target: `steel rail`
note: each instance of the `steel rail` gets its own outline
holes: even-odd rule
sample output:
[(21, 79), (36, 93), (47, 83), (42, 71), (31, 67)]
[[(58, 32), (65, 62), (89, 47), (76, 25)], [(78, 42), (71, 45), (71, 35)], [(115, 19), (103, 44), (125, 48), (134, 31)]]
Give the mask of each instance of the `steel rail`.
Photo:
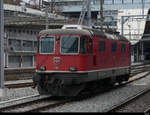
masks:
[(32, 87), (33, 86), (33, 82), (27, 82), (23, 83), (19, 83), (9, 84), (4, 84), (6, 88), (19, 88), (28, 87)]
[(143, 112), (146, 113), (150, 113), (150, 106)]
[(7, 101), (4, 101), (0, 102), (0, 111), (3, 111), (17, 106), (21, 106), (20, 105), (29, 103), (39, 100), (46, 99), (50, 97), (49, 95), (45, 95), (41, 96), (38, 94), (34, 94), (36, 95), (32, 95), (28, 96), (15, 99), (11, 99)]
[(31, 101), (27, 103), (22, 103), (18, 105), (12, 106), (5, 108), (2, 109), (1, 112), (35, 112), (48, 108), (52, 108), (66, 103), (71, 101), (71, 99), (61, 99), (63, 100), (58, 99), (54, 99), (54, 97), (45, 97), (47, 98), (43, 98), (38, 100)]
[(51, 101), (47, 101), (49, 102), (45, 104), (44, 102), (44, 105), (35, 104), (39, 106), (37, 108), (37, 106), (32, 108), (28, 110), (22, 111), (25, 112), (37, 112), (41, 111), (45, 109), (50, 109), (58, 106), (63, 105), (66, 103), (72, 102), (74, 100), (70, 99), (63, 99), (65, 100), (53, 101), (49, 100)]

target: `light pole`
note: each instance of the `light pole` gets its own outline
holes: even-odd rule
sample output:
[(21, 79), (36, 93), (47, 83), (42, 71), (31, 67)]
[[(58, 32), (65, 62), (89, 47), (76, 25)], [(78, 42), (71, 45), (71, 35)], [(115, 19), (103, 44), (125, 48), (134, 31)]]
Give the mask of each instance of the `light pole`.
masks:
[(144, 7), (145, 3), (144, 0), (141, 0), (142, 4), (142, 14), (144, 18)]
[(87, 14), (88, 22), (88, 26), (91, 26), (91, 0), (88, 0), (87, 11), (88, 11)]
[(104, 0), (100, 0), (100, 18), (101, 26), (101, 30), (103, 30), (103, 6)]
[(46, 24), (45, 28), (48, 29), (49, 25), (48, 27), (48, 6), (46, 6), (45, 11), (45, 18)]
[(3, 37), (4, 29), (4, 15), (3, 4), (3, 0), (0, 0), (0, 96), (2, 96), (2, 90), (4, 86), (4, 35)]

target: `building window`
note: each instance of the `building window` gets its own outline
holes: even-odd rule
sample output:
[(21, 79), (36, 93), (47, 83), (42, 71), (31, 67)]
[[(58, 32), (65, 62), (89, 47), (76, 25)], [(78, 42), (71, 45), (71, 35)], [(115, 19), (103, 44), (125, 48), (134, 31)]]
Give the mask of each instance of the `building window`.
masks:
[(12, 32), (12, 29), (9, 29), (9, 32)]
[(18, 32), (21, 33), (21, 29), (19, 29)]
[(23, 56), (22, 59), (22, 67), (32, 67), (33, 65), (32, 66), (33, 63), (33, 59), (32, 61), (33, 57), (31, 56)]
[(25, 30), (23, 28), (23, 33), (25, 33)]
[(23, 40), (23, 46), (26, 47), (31, 47), (32, 45), (32, 41), (29, 41)]
[(33, 31), (31, 30), (30, 32), (32, 36), (33, 32)]
[(27, 34), (29, 34), (29, 30), (27, 30)]
[(123, 4), (123, 1), (121, 0), (114, 0), (114, 4)]
[(37, 41), (34, 41), (34, 47), (37, 47)]
[(11, 68), (21, 67), (21, 60), (20, 62), (21, 57), (19, 56), (8, 56), (8, 67)]
[(23, 40), (23, 45), (22, 43), (23, 47), (23, 51), (33, 51), (33, 46), (32, 41)]
[(8, 45), (12, 45), (12, 39), (8, 39)]
[(112, 4), (115, 3), (111, 0), (104, 0), (104, 4)]
[(37, 35), (36, 31), (34, 31), (34, 34)]
[(20, 47), (21, 47), (21, 41), (20, 40), (12, 39), (8, 39), (8, 45), (10, 46), (17, 47), (15, 48)]

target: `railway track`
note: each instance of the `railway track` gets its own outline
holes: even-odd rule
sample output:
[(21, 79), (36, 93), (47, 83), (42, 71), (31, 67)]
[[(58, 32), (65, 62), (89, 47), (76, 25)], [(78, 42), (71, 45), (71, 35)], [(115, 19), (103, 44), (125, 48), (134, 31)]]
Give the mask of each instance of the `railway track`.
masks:
[[(13, 100), (8, 101), (1, 103), (0, 104), (0, 105), (8, 103), (13, 103), (15, 102), (15, 104), (12, 104), (8, 106), (2, 107), (0, 108), (0, 112), (36, 112), (42, 110), (46, 108), (49, 108), (58, 106), (62, 104), (64, 104), (71, 101), (70, 99), (60, 98), (55, 97), (47, 96), (33, 95), (35, 96), (26, 97)], [(20, 103), (22, 102), (17, 102), (18, 101), (25, 101), (23, 100), (28, 99), (28, 101), (27, 101)], [(16, 105), (16, 101), (17, 103)]]
[[(87, 95), (85, 96), (80, 97), (82, 98), (77, 97), (79, 98), (56, 98), (49, 96), (40, 97), (40, 95), (36, 95), (34, 96), (33, 97), (31, 96), (22, 98), (8, 101), (8, 102), (7, 101), (2, 103), (0, 103), (0, 112), (35, 112), (40, 111), (44, 109), (45, 109), (49, 108), (47, 109), (53, 108), (57, 106), (63, 105), (63, 104), (79, 100), (81, 100), (85, 99), (84, 97), (88, 98), (89, 97), (91, 96), (86, 97), (88, 96)], [(132, 79), (131, 79), (127, 82), (123, 84), (126, 84), (132, 82), (136, 80), (141, 79), (150, 74), (149, 72), (146, 72), (140, 75), (139, 76), (139, 77)], [(1, 105), (6, 105), (8, 106), (1, 107)], [(10, 104), (12, 105), (7, 105), (6, 103), (12, 103)], [(24, 102), (18, 102), (16, 101), (22, 101)], [(26, 100), (27, 100), (29, 101), (24, 101)], [(31, 100), (29, 99), (32, 98)], [(14, 103), (16, 104), (13, 104)]]
[(41, 96), (38, 94), (34, 95), (33, 95), (20, 98), (10, 100), (6, 101), (0, 102), (0, 112), (6, 111), (6, 112), (10, 110), (10, 111), (13, 110), (15, 111), (16, 109), (22, 107), (20, 106), (31, 104), (38, 101), (44, 100), (50, 98), (50, 96)]
[[(138, 98), (139, 98), (145, 94), (149, 92), (150, 92), (150, 88), (148, 88), (146, 89), (131, 97), (130, 97), (122, 102), (120, 102), (120, 103), (115, 105), (108, 109), (104, 110), (104, 112), (116, 112), (122, 108), (122, 107), (126, 106), (134, 101)], [(146, 72), (145, 75), (143, 75), (137, 78), (131, 77), (125, 84), (131, 83), (132, 82), (143, 78), (149, 75), (150, 75), (150, 72)], [(142, 71), (136, 73), (135, 75), (143, 72), (144, 73), (146, 71), (149, 71), (150, 69), (147, 69), (150, 67), (148, 64), (146, 67), (146, 70), (144, 70), (144, 72)], [(145, 69), (145, 66), (143, 67), (144, 66), (140, 66), (142, 67), (136, 66), (136, 70), (138, 67), (138, 71), (140, 67), (140, 69)], [(146, 113), (150, 112), (150, 107), (143, 112)]]
[(139, 73), (146, 72), (144, 71), (149, 71), (150, 69), (150, 64), (144, 64), (146, 65), (143, 64), (141, 65), (137, 65), (131, 66), (131, 76), (135, 75)]

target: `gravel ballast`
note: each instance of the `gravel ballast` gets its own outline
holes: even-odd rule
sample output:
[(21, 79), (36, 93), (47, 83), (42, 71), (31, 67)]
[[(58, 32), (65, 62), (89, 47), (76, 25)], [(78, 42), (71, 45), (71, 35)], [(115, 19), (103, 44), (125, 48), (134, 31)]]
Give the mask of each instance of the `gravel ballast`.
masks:
[(38, 94), (38, 91), (37, 90), (30, 87), (25, 87), (27, 88), (15, 88), (11, 89), (5, 88), (3, 90), (3, 95), (4, 96), (0, 97), (0, 102), (3, 101), (5, 101), (18, 98), (32, 95)]

